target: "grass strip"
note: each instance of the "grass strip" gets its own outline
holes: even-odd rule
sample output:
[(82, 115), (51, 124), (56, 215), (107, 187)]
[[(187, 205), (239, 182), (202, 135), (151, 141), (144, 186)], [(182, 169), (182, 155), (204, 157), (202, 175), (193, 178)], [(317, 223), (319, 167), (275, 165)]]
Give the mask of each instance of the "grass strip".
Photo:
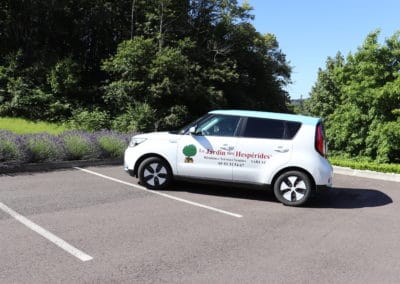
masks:
[(10, 131), (16, 134), (25, 134), (42, 133), (46, 132), (50, 134), (57, 135), (69, 129), (65, 126), (47, 122), (35, 122), (27, 120), (20, 118), (14, 118), (2, 117), (0, 120), (0, 129)]

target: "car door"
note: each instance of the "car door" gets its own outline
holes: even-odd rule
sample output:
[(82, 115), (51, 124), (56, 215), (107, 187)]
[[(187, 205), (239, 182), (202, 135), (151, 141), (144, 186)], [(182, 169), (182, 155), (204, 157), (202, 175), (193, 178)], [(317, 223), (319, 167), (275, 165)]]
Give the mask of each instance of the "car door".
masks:
[(292, 154), (292, 140), (288, 139), (285, 132), (286, 122), (282, 120), (278, 120), (258, 118), (247, 118), (241, 134), (236, 146), (235, 157), (239, 166), (233, 166), (233, 180), (248, 183), (265, 183), (266, 179), (278, 168), (285, 164), (289, 161)]
[(234, 158), (234, 151), (238, 139), (236, 135), (240, 118), (236, 116), (218, 115), (213, 115), (208, 118), (192, 129), (191, 133), (181, 136), (178, 143), (177, 160), (177, 175), (204, 179), (208, 179), (228, 181), (232, 181), (232, 165)]

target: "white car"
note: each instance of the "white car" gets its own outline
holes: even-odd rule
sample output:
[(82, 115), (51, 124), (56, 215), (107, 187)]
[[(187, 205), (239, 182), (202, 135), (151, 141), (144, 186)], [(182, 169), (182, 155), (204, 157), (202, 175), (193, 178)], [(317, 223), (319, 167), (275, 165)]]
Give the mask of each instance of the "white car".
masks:
[(162, 189), (167, 187), (173, 179), (188, 179), (200, 181), (226, 182), (238, 184), (264, 185), (273, 189), (276, 198), (285, 205), (296, 206), (302, 205), (309, 199), (312, 192), (319, 188), (332, 186), (333, 169), (326, 157), (326, 146), (321, 118), (287, 114), (254, 111), (232, 110), (218, 110), (212, 111), (177, 132), (157, 132), (137, 135), (132, 138), (124, 156), (124, 169), (132, 175), (138, 177), (141, 184), (150, 189)]

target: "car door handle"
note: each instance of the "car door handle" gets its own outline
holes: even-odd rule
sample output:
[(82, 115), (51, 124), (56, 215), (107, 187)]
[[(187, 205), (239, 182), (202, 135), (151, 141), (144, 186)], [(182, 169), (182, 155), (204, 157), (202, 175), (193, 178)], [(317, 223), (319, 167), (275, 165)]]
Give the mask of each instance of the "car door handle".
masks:
[(228, 152), (233, 150), (234, 148), (234, 146), (230, 146), (227, 144), (225, 144), (221, 146), (220, 149), (227, 151), (228, 151)]
[(275, 152), (284, 153), (288, 152), (290, 150), (287, 148), (282, 147), (284, 146), (280, 146), (274, 149)]

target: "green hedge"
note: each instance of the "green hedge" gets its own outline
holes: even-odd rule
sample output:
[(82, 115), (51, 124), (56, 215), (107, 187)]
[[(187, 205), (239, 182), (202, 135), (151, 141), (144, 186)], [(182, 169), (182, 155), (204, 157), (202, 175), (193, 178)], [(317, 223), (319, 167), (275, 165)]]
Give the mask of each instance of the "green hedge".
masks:
[(332, 164), (338, 166), (353, 168), (353, 169), (368, 170), (381, 172), (392, 173), (399, 173), (400, 175), (400, 164), (389, 164), (379, 163), (371, 161), (368, 161), (364, 158), (346, 158), (340, 157), (334, 156), (336, 157), (330, 157), (329, 159)]

